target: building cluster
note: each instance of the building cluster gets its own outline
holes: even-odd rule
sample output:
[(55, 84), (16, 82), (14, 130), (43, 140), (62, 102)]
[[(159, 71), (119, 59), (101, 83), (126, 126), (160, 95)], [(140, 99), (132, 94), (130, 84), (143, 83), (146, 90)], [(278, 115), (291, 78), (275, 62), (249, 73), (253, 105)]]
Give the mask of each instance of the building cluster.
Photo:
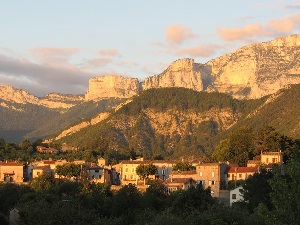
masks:
[[(56, 179), (61, 177), (55, 172), (58, 165), (63, 165), (69, 163), (65, 160), (54, 160), (50, 159), (48, 160), (36, 161), (32, 163), (25, 165), (20, 163), (12, 162), (0, 162), (0, 181), (4, 182), (23, 183), (29, 182), (43, 174), (48, 174), (53, 175)], [(89, 180), (96, 183), (105, 183), (113, 185), (119, 185), (119, 175), (114, 168), (109, 166), (105, 166), (105, 159), (99, 159), (97, 164), (95, 163), (87, 163), (82, 160), (76, 160), (70, 163), (79, 165), (82, 171), (85, 170)], [(75, 177), (70, 177), (69, 180), (75, 180)]]
[[(241, 200), (242, 196), (239, 191), (242, 187), (237, 187), (233, 190), (229, 190), (228, 182), (235, 182), (238, 180), (244, 180), (255, 173), (259, 173), (262, 166), (267, 169), (271, 169), (273, 164), (282, 164), (283, 158), (281, 152), (262, 152), (259, 160), (250, 160), (246, 167), (241, 167), (227, 163), (193, 163), (193, 170), (186, 171), (172, 170), (179, 161), (163, 160), (145, 160), (141, 159), (133, 160), (125, 160), (114, 166), (106, 166), (103, 158), (99, 159), (97, 164), (93, 163), (88, 163), (80, 160), (71, 162), (78, 165), (87, 172), (88, 178), (91, 182), (101, 183), (105, 183), (113, 185), (122, 186), (130, 184), (134, 184), (142, 191), (146, 190), (147, 186), (144, 179), (136, 173), (138, 165), (148, 165), (153, 164), (156, 168), (156, 173), (149, 176), (149, 179), (155, 179), (162, 183), (165, 187), (165, 191), (169, 194), (175, 191), (182, 190), (186, 190), (197, 185), (202, 185), (205, 189), (209, 187), (211, 191), (212, 196), (226, 203), (230, 203)], [(0, 181), (5, 182), (14, 182), (18, 183), (30, 181), (43, 174), (51, 174), (58, 178), (60, 178), (55, 172), (57, 166), (69, 163), (65, 160), (45, 160), (41, 161), (37, 161), (25, 166), (15, 162), (0, 162)]]

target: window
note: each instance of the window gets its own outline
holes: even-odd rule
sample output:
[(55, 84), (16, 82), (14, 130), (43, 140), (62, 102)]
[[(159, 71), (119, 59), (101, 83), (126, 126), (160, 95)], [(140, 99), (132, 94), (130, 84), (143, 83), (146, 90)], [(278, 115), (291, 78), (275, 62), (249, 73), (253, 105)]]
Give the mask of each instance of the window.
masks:
[(126, 167), (125, 172), (128, 172), (128, 168), (127, 169)]
[(242, 174), (239, 174), (239, 178), (242, 178)]
[(131, 174), (131, 180), (135, 179), (134, 178), (133, 174), (132, 176)]
[(236, 199), (236, 194), (232, 194), (232, 199)]
[(201, 171), (199, 175), (202, 176), (202, 172)]
[(165, 170), (162, 170), (162, 174), (164, 175), (165, 174)]
[(277, 162), (276, 158), (272, 158), (272, 163), (276, 163)]
[(132, 172), (135, 172), (135, 168), (132, 168)]
[(215, 185), (215, 181), (211, 181), (211, 184), (214, 185)]
[(212, 172), (212, 177), (214, 177), (214, 172)]
[(211, 183), (213, 182), (209, 180), (209, 185), (213, 184)]
[(124, 180), (127, 180), (127, 175), (124, 175)]
[(37, 175), (40, 175), (40, 172), (37, 172)]
[(267, 159), (266, 157), (266, 163), (270, 162), (269, 161), (268, 157)]

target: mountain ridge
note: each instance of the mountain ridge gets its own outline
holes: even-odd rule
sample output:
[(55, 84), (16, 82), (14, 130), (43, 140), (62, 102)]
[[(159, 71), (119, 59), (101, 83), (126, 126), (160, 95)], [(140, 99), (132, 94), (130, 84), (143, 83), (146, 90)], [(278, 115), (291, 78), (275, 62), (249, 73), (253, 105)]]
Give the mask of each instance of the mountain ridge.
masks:
[[(129, 98), (137, 94), (142, 90), (146, 90), (151, 88), (172, 87), (183, 87), (198, 91), (216, 91), (229, 94), (238, 99), (253, 99), (262, 97), (266, 95), (272, 94), (287, 85), (300, 83), (300, 34), (296, 34), (278, 38), (270, 41), (259, 43), (255, 43), (241, 47), (235, 51), (216, 58), (209, 61), (204, 64), (194, 62), (194, 59), (189, 58), (179, 59), (171, 63), (162, 73), (145, 78), (141, 83), (137, 78), (128, 78), (118, 75), (111, 75), (94, 77), (89, 80), (89, 87), (85, 95), (69, 95), (69, 99), (73, 96), (73, 103), (65, 103), (63, 95), (58, 93), (61, 97), (61, 101), (51, 101), (47, 99), (46, 94), (43, 98), (39, 98), (24, 91), (22, 97), (20, 93), (22, 90), (16, 88), (18, 94), (14, 94), (12, 90), (1, 90), (6, 87), (0, 84), (0, 98), (9, 99), (19, 103), (22, 99), (25, 103), (40, 104), (50, 107), (59, 108), (69, 108), (78, 103), (85, 101), (101, 99), (113, 97), (118, 98)], [(10, 93), (10, 96), (5, 96), (6, 91)], [(15, 100), (11, 97), (15, 95)], [(59, 102), (63, 103), (60, 106)]]

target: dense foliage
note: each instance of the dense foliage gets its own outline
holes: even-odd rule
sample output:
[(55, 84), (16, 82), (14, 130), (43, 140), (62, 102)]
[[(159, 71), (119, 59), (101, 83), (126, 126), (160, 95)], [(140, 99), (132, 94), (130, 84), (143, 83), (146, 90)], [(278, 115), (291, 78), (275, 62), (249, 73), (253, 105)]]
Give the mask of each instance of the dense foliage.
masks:
[(109, 110), (124, 101), (123, 99), (116, 99), (104, 99), (97, 102), (90, 101), (88, 102), (84, 102), (68, 109), (63, 110), (64, 113), (59, 112), (63, 109), (53, 109), (43, 106), (31, 104), (23, 104), (8, 102), (0, 99), (0, 101), (9, 106), (10, 107), (4, 107), (0, 105), (0, 137), (5, 138), (6, 141), (15, 142), (19, 142), (25, 139), (35, 139), (47, 137), (55, 134), (80, 121), (89, 119), (101, 112)]
[[(0, 199), (13, 194), (11, 188), (24, 190), (13, 199), (6, 197), (7, 207), (0, 212), (5, 215), (9, 209), (16, 206), (20, 212), (20, 225), (33, 225), (56, 224), (60, 225), (85, 224), (99, 225), (104, 224), (110, 224), (114, 225), (121, 224), (184, 224), (230, 224), (234, 223), (243, 224), (259, 224), (261, 217), (253, 218), (248, 223), (244, 218), (253, 217), (249, 212), (228, 208), (221, 205), (211, 197), (209, 189), (204, 190), (201, 185), (186, 191), (179, 191), (169, 195), (165, 195), (162, 185), (154, 181), (144, 193), (139, 192), (137, 188), (133, 185), (126, 185), (116, 192), (112, 192), (109, 186), (102, 184), (91, 184), (86, 192), (83, 188), (83, 184), (79, 182), (73, 182), (61, 180), (56, 180), (52, 177), (46, 177), (51, 185), (44, 189), (40, 189), (35, 186), (30, 185), (25, 187), (12, 184), (1, 184), (0, 189)], [(39, 180), (35, 182), (42, 183), (46, 181)]]
[(141, 164), (137, 166), (136, 170), (137, 176), (138, 174), (141, 178), (146, 179), (150, 176), (148, 175), (155, 175), (157, 171), (157, 169), (155, 165), (151, 164)]
[[(197, 92), (189, 89), (181, 88), (162, 88), (160, 89), (152, 89), (141, 92), (139, 96), (135, 96), (131, 102), (125, 105), (105, 120), (100, 123), (81, 130), (81, 131), (63, 138), (60, 143), (66, 142), (84, 149), (92, 149), (100, 146), (106, 151), (113, 149), (125, 154), (133, 150), (136, 154), (144, 156), (144, 158), (177, 158), (181, 156), (186, 155), (197, 157), (201, 156), (204, 157), (210, 154), (214, 147), (223, 137), (223, 126), (220, 119), (216, 120), (210, 115), (210, 110), (218, 112), (224, 110), (230, 114), (239, 117), (252, 111), (264, 102), (264, 99), (257, 100), (241, 101), (232, 98), (226, 94), (216, 93)], [(170, 114), (174, 117), (174, 121), (178, 121), (180, 115), (184, 114), (193, 113), (200, 116), (203, 113), (209, 115), (203, 117), (200, 123), (196, 122), (191, 119), (184, 121), (184, 126), (179, 121), (177, 127), (178, 126), (185, 130), (179, 132), (175, 131), (169, 134), (165, 134), (161, 133), (160, 129), (154, 128), (149, 115), (143, 111), (148, 110), (154, 113), (163, 113)], [(232, 115), (232, 120), (228, 123), (235, 123)]]
[(228, 161), (231, 163), (237, 164), (241, 166), (247, 166), (247, 161), (252, 159), (256, 156), (260, 155), (261, 151), (264, 152), (273, 151), (271, 152), (276, 152), (283, 151), (283, 157), (285, 162), (289, 157), (293, 148), (297, 145), (295, 140), (280, 133), (270, 126), (266, 126), (255, 132), (247, 127), (241, 127), (229, 134), (228, 138), (221, 141), (219, 145), (216, 148), (215, 152), (212, 154), (211, 159), (215, 161)]

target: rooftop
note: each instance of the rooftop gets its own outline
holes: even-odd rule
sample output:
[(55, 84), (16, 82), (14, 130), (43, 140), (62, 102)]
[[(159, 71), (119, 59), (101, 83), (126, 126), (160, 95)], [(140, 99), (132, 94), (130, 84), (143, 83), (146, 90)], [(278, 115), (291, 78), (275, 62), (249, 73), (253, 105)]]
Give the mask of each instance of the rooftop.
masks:
[(258, 172), (258, 169), (260, 168), (256, 167), (232, 167), (230, 168), (228, 173), (253, 173)]
[(169, 178), (163, 182), (166, 184), (175, 183), (184, 183), (184, 184), (194, 179), (190, 178)]
[(23, 164), (15, 162), (0, 162), (0, 166), (23, 166)]

